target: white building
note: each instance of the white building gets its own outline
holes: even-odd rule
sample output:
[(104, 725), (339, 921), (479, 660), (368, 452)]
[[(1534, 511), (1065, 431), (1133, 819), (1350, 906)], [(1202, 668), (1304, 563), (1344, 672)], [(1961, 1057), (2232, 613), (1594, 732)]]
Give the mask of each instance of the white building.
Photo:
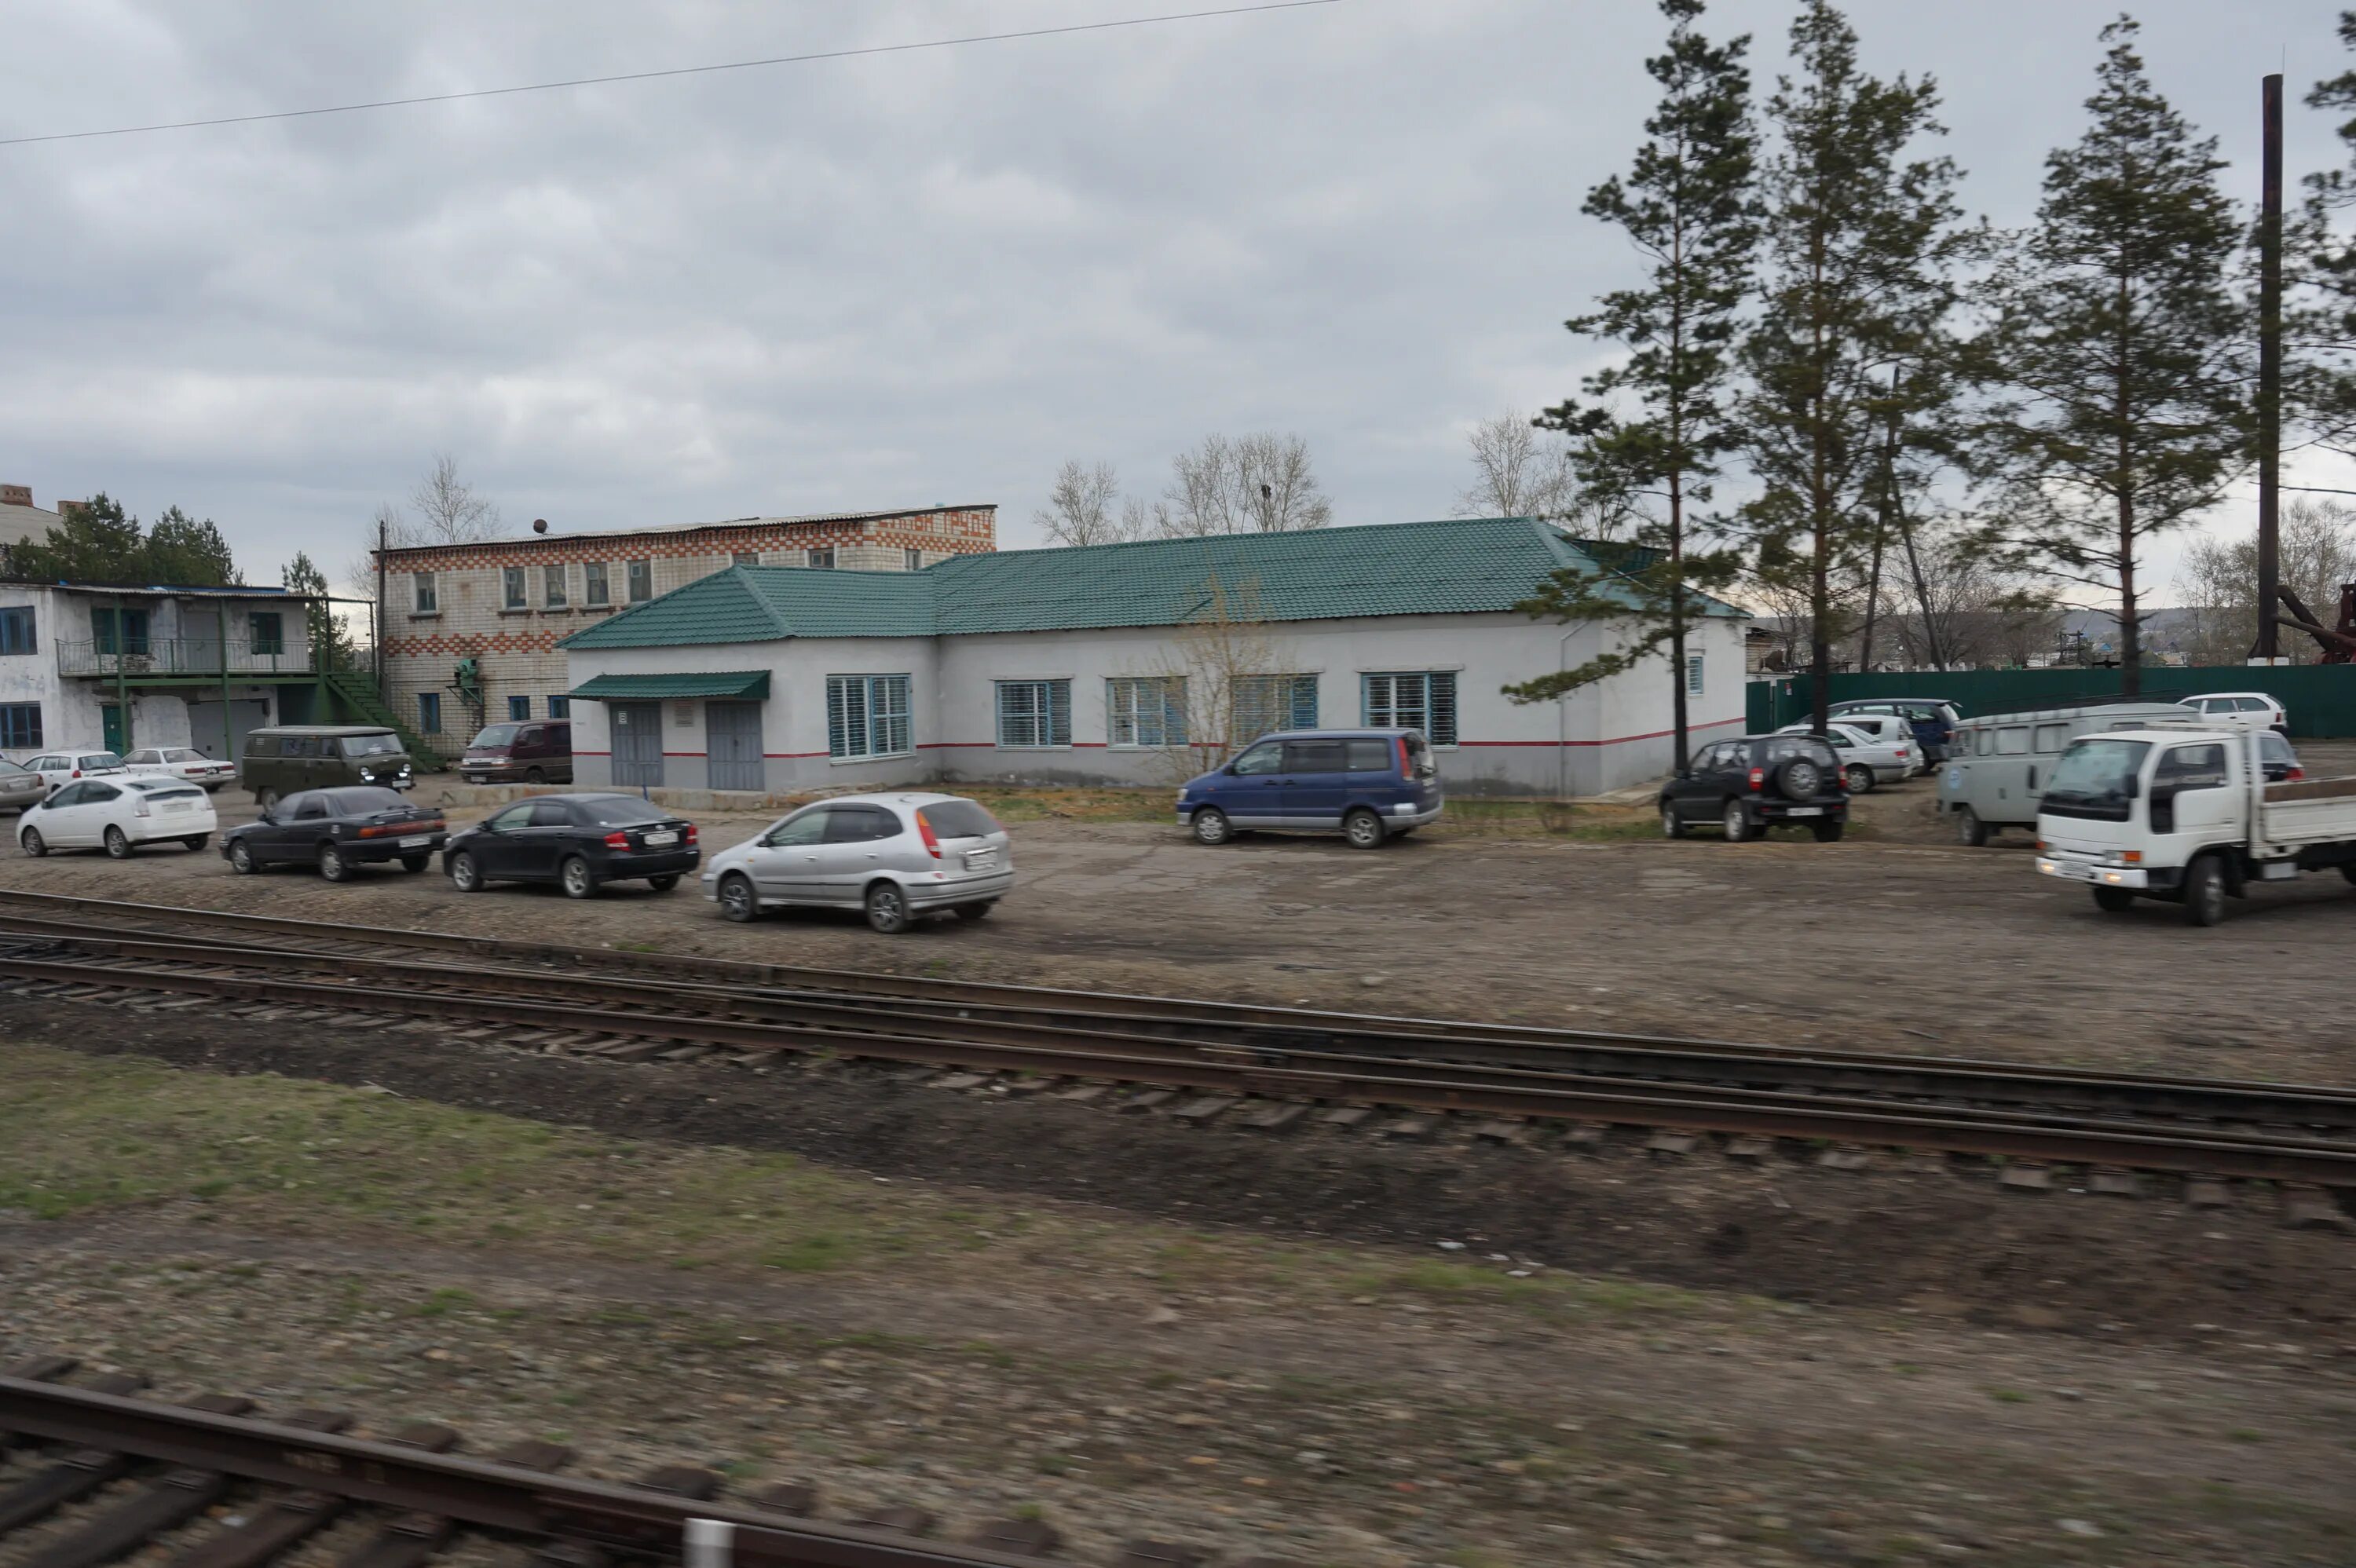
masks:
[[(1514, 704), (1501, 688), (1590, 659), (1627, 637), (1626, 623), (1551, 624), (1515, 610), (1559, 568), (1612, 575), (1564, 532), (1531, 518), (1426, 523), (958, 556), (909, 573), (734, 566), (567, 637), (576, 780), (584, 784), (764, 792), (955, 781), (1168, 784), (1204, 770), (1252, 735), (1280, 728), (1398, 725), (1424, 730), (1458, 794), (1597, 794), (1667, 771), (1672, 690), (1664, 659), (1544, 704)], [(1736, 733), (1743, 721), (1745, 614), (1713, 601), (1691, 630), (1686, 679), (1696, 735)]]
[(0, 581), (0, 751), (16, 761), (46, 749), (185, 746), (216, 758), (234, 758), (245, 731), (263, 724), (305, 719), (327, 709), (306, 635), (305, 601), (281, 589), (149, 587)]

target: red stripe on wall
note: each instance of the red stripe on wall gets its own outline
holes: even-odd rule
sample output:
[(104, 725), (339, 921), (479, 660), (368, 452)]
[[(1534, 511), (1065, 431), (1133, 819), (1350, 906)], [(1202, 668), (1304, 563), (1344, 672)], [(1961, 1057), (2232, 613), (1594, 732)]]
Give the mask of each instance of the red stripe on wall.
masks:
[[(1597, 741), (1475, 741), (1457, 742), (1460, 749), (1516, 747), (1555, 749), (1601, 747), (1665, 737), (1674, 733), (1673, 729)], [(1742, 723), (1743, 720), (1730, 719), (1705, 724), (1688, 726), (1689, 732)]]

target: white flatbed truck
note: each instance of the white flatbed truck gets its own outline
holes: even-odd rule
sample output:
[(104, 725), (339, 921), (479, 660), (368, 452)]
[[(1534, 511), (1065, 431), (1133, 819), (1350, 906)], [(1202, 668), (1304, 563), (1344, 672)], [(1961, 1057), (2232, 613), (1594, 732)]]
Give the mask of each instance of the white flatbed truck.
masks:
[(2230, 898), (2244, 896), (2254, 882), (2293, 880), (2303, 872), (2334, 870), (2356, 884), (2356, 777), (2268, 784), (2255, 729), (2168, 725), (2089, 735), (2073, 741), (2054, 765), (2039, 806), (2037, 869), (2045, 876), (2086, 884), (2101, 909), (2117, 912), (2142, 897), (2181, 904), (2188, 923), (2209, 927), (2222, 920)]

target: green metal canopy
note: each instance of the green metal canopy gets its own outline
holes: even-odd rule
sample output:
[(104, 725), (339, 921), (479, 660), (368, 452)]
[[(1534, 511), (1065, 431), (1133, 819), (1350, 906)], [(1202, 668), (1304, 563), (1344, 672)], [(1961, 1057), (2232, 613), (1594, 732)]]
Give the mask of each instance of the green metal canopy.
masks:
[(768, 670), (732, 672), (641, 674), (601, 674), (569, 692), (570, 698), (594, 700), (656, 700), (676, 699), (766, 699), (771, 677)]

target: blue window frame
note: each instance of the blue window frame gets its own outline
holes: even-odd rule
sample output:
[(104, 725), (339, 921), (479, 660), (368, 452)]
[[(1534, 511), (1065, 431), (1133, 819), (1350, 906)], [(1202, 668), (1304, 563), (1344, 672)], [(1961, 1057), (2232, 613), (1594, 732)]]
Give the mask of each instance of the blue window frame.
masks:
[(25, 655), (37, 652), (36, 612), (30, 605), (0, 609), (0, 655)]
[(1364, 723), (1369, 727), (1418, 730), (1435, 747), (1457, 745), (1457, 673), (1450, 671), (1368, 673), (1362, 677)]
[(428, 735), (442, 733), (442, 695), (435, 692), (420, 692), (418, 696), (420, 725), (421, 733)]
[(525, 720), (531, 717), (531, 703), (529, 695), (514, 695), (507, 699), (508, 716), (510, 720)]
[(1070, 711), (1070, 679), (997, 681), (998, 745), (1002, 748), (1025, 749), (1068, 747), (1071, 743)]
[(827, 692), (830, 757), (840, 759), (903, 755), (913, 752), (909, 676), (902, 675), (827, 677)]
[(569, 719), (569, 696), (552, 694), (546, 699), (547, 713), (549, 718), (552, 720)]
[(0, 705), (0, 748), (37, 750), (44, 745), (41, 707), (37, 703)]

